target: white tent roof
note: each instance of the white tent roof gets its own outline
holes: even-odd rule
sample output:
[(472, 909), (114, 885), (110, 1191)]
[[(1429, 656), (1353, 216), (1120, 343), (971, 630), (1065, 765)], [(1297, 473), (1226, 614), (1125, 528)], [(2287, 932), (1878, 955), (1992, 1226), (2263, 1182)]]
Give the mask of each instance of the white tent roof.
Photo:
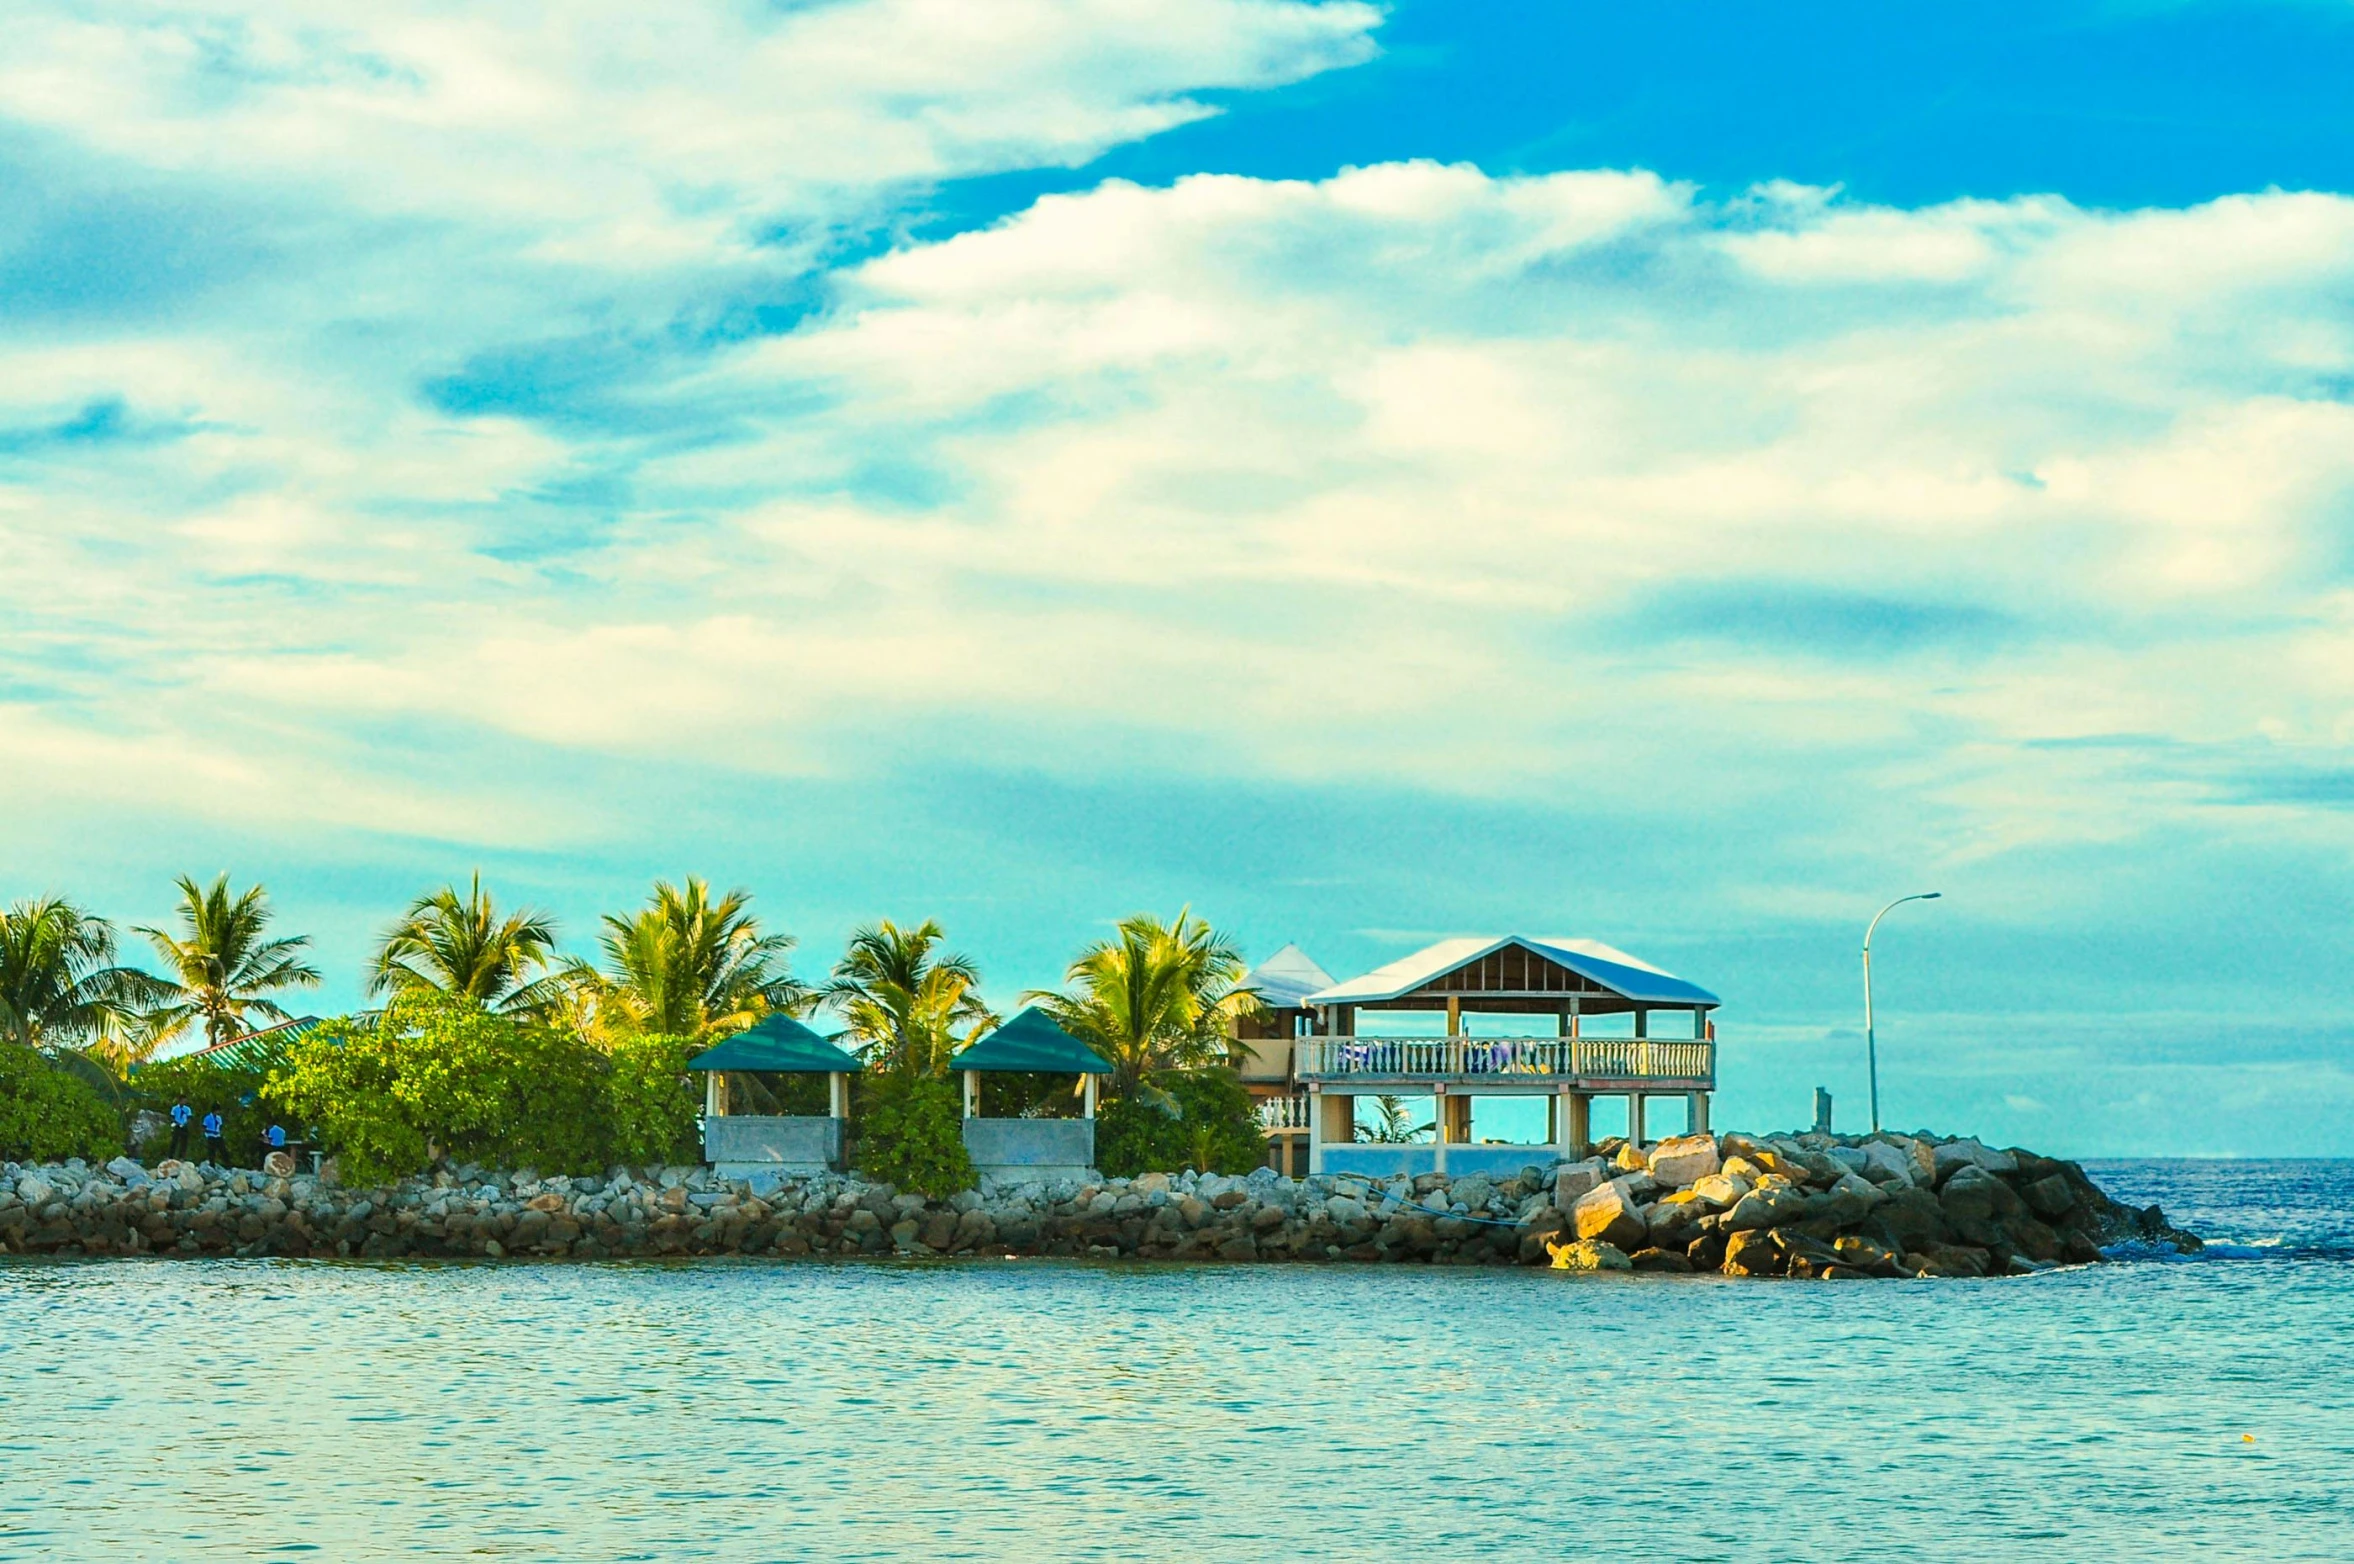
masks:
[(1519, 944), (1630, 1000), (1669, 1004), (1711, 1006), (1721, 1003), (1716, 995), (1614, 947), (1588, 939), (1554, 936), (1476, 936), (1443, 940), (1362, 976), (1309, 993), (1305, 1002), (1317, 1005), (1371, 1003), (1394, 999), (1422, 987), (1441, 976), (1511, 944)]
[(1243, 985), (1256, 990), (1265, 1004), (1276, 1008), (1296, 1008), (1305, 1004), (1308, 995), (1333, 983), (1331, 976), (1295, 944), (1287, 944), (1251, 971)]

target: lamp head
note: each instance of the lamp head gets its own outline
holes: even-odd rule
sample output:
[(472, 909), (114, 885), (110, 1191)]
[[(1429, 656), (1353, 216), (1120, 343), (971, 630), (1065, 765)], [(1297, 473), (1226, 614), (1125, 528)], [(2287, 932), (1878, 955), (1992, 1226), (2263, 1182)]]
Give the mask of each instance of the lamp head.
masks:
[(1930, 900), (1931, 899), (1941, 899), (1942, 893), (1936, 892), (1921, 893), (1918, 899)]

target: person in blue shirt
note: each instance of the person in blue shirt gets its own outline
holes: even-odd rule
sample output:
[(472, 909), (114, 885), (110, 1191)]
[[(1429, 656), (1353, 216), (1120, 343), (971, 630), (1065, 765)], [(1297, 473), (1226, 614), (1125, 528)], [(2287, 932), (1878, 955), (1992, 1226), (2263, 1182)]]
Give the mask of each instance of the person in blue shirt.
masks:
[(226, 1167), (228, 1163), (223, 1138), (225, 1125), (223, 1117), (217, 1109), (208, 1111), (201, 1122), (205, 1144), (206, 1159), (217, 1166)]
[(169, 1113), (170, 1121), (173, 1127), (170, 1150), (171, 1157), (184, 1159), (187, 1153), (193, 1111), (184, 1099), (175, 1102)]
[(269, 1153), (285, 1150), (287, 1142), (287, 1135), (283, 1126), (273, 1122), (267, 1128), (263, 1136), (262, 1152), (265, 1164)]

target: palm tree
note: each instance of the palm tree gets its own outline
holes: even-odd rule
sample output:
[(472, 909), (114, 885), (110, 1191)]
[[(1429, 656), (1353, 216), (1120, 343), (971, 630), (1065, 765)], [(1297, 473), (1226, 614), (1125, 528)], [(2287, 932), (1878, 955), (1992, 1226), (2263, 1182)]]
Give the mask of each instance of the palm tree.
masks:
[(854, 931), (845, 954), (819, 997), (838, 1008), (870, 1063), (883, 1070), (932, 1077), (944, 1077), (950, 1056), (997, 1021), (975, 992), (979, 979), (977, 967), (963, 955), (935, 953), (944, 932), (934, 920), (907, 931), (886, 920)]
[(465, 895), (450, 884), (416, 899), (383, 937), (369, 969), (368, 992), (397, 995), (426, 991), (471, 1000), (487, 1008), (513, 1012), (537, 1010), (559, 997), (566, 975), (537, 976), (553, 962), (555, 927), (549, 917), (526, 908), (501, 916), (475, 872)]
[(605, 957), (604, 973), (577, 962), (568, 975), (593, 997), (598, 1025), (674, 1035), (702, 1042), (737, 1032), (774, 1010), (793, 1011), (808, 1002), (808, 989), (788, 974), (785, 957), (796, 941), (784, 933), (764, 934), (748, 910), (749, 894), (739, 888), (713, 901), (706, 881), (688, 876), (683, 889), (658, 881), (647, 905), (632, 916), (605, 915), (599, 942)]
[(1116, 1098), (1135, 1094), (1168, 1110), (1175, 1104), (1151, 1084), (1151, 1076), (1167, 1070), (1200, 1068), (1225, 1062), (1231, 1052), (1235, 1020), (1260, 1008), (1256, 992), (1241, 985), (1248, 969), (1236, 946), (1187, 909), (1166, 925), (1144, 913), (1122, 920), (1115, 938), (1089, 947), (1068, 967), (1066, 993), (1034, 992), (1026, 996), (1115, 1067), (1106, 1092)]
[(91, 1047), (128, 1058), (138, 1050), (137, 1016), (164, 997), (164, 986), (147, 973), (115, 964), (115, 935), (111, 925), (58, 897), (21, 900), (0, 912), (0, 1039), (44, 1050)]
[(167, 969), (163, 993), (142, 1019), (150, 1047), (201, 1020), (209, 1046), (247, 1033), (249, 1013), (278, 1023), (291, 1017), (267, 996), (285, 988), (317, 986), (321, 975), (299, 957), (307, 937), (264, 937), (271, 918), (265, 889), (257, 884), (232, 899), (225, 873), (204, 889), (190, 877), (181, 876), (180, 936), (145, 926), (135, 930), (148, 938)]
[(1381, 1094), (1373, 1097), (1380, 1123), (1372, 1126), (1354, 1125), (1356, 1139), (1378, 1144), (1408, 1144), (1435, 1132), (1435, 1121), (1413, 1126), (1401, 1098), (1395, 1095)]

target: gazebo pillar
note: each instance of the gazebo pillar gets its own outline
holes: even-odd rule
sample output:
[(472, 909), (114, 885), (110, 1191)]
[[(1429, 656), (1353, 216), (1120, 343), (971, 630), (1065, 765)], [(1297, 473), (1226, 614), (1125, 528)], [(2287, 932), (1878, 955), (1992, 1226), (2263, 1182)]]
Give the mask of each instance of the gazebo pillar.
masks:
[(963, 1096), (964, 1100), (963, 1117), (977, 1119), (980, 1115), (980, 1071), (967, 1069), (963, 1074), (964, 1079)]
[(1323, 1144), (1321, 1128), (1323, 1103), (1321, 1085), (1311, 1080), (1307, 1085), (1306, 1109), (1308, 1150), (1308, 1176), (1317, 1176), (1323, 1172)]
[(848, 1074), (841, 1072), (829, 1073), (829, 1108), (831, 1116), (837, 1119), (846, 1119), (848, 1115)]
[(1688, 1115), (1690, 1132), (1697, 1134), (1710, 1133), (1710, 1094), (1706, 1092), (1695, 1092), (1688, 1095)]
[(1096, 1117), (1098, 1097), (1098, 1077), (1093, 1074), (1082, 1074), (1083, 1118), (1091, 1120)]
[(726, 1097), (723, 1072), (719, 1070), (709, 1070), (705, 1072), (706, 1087), (704, 1113), (706, 1117), (724, 1116), (726, 1112)]
[(1569, 1110), (1567, 1139), (1570, 1160), (1578, 1160), (1590, 1155), (1592, 1146), (1591, 1123), (1591, 1098), (1589, 1094), (1573, 1091), (1568, 1094)]

